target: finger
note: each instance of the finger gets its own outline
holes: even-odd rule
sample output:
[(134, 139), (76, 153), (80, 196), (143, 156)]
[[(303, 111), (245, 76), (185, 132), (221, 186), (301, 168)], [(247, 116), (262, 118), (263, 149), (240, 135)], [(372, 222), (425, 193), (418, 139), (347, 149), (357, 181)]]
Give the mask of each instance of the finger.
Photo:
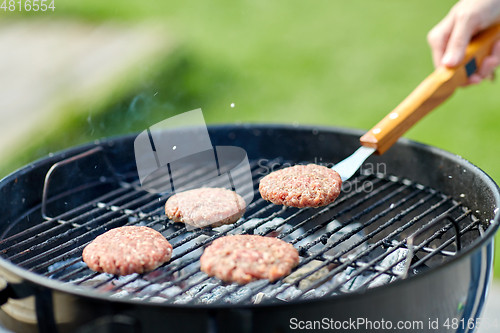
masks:
[(468, 85), (473, 85), (481, 83), (482, 79), (480, 75), (476, 74), (472, 74), (469, 78), (468, 83)]
[(446, 46), (450, 37), (453, 26), (454, 19), (454, 15), (448, 15), (430, 31), (427, 36), (427, 41), (431, 48), (433, 61), (435, 67), (438, 67), (441, 63), (442, 58), (446, 49)]
[(492, 55), (496, 57), (500, 60), (500, 40), (495, 43), (492, 51)]
[(483, 79), (488, 77), (495, 69), (499, 64), (500, 63), (499, 59), (495, 56), (489, 56), (484, 59), (484, 60), (478, 73)]
[(457, 14), (457, 18), (455, 20), (455, 24), (446, 48), (446, 50), (442, 60), (443, 64), (448, 67), (453, 67), (458, 65), (463, 59), (465, 54), (465, 50), (470, 41), (473, 32), (473, 28), (472, 21), (466, 16)]
[(495, 73), (494, 71), (487, 77), (486, 78), (486, 79), (492, 82), (496, 81), (495, 80)]
[(494, 45), (492, 50), (492, 54), (491, 55), (486, 57), (483, 62), (480, 69), (479, 74), (482, 78), (489, 78), (494, 71), (500, 64), (500, 41), (497, 41)]

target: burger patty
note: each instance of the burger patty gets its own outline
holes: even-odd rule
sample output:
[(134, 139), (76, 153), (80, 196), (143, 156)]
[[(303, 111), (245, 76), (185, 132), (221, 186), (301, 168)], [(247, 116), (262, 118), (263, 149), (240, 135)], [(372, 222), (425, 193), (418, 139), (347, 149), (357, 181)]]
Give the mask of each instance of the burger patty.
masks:
[(165, 208), (165, 213), (172, 221), (185, 223), (194, 227), (201, 228), (208, 226), (217, 227), (226, 224), (232, 224), (242, 217), (245, 211), (245, 202), (243, 198), (235, 192), (224, 188), (199, 188), (175, 194), (166, 201)]
[(153, 270), (162, 264), (170, 260), (172, 253), (172, 247), (165, 237), (155, 230), (151, 228), (142, 226), (125, 226), (112, 229), (94, 239), (91, 243), (84, 248), (82, 256), (85, 263), (94, 271), (108, 273), (116, 275), (126, 275), (134, 273), (143, 273)]
[(298, 165), (282, 169), (271, 173), (261, 179), (259, 186), (259, 191), (263, 199), (278, 205), (290, 206), (299, 208), (310, 207), (317, 207), (327, 205), (333, 202), (340, 194), (342, 182), (341, 178), (337, 172), (329, 168), (313, 164), (307, 165)]
[(297, 266), (299, 262), (299, 258), (298, 251), (290, 244), (276, 238), (253, 235), (232, 235), (219, 238), (206, 248), (200, 259), (201, 266), (201, 270), (210, 276), (214, 276), (226, 282), (236, 282), (240, 284), (245, 284), (258, 279), (269, 279), (271, 282), (289, 274), (293, 268)]

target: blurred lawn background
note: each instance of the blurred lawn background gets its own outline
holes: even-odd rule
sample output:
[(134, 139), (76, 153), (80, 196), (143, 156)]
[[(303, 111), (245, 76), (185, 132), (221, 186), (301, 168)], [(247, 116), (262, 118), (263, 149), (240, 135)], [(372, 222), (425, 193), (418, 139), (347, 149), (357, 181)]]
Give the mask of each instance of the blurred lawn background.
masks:
[[(206, 2), (189, 0), (178, 2), (146, 0), (142, 1), (120, 0), (55, 1), (56, 10), (46, 16), (54, 20), (74, 20), (92, 25), (110, 22), (129, 24), (140, 22), (163, 25), (176, 40), (177, 48), (153, 67), (144, 65), (144, 74), (127, 91), (109, 96), (99, 107), (87, 110), (81, 105), (68, 105), (63, 128), (28, 147), (17, 156), (4, 164), (0, 170), (2, 176), (34, 159), (64, 148), (103, 137), (139, 131), (174, 114), (202, 107), (207, 123), (251, 122), (315, 124), (343, 127), (369, 129), (406, 97), (433, 69), (425, 34), (448, 12), (455, 1), (412, 0), (354, 1), (235, 1), (223, 0)], [(470, 160), (500, 183), (500, 85), (486, 82), (480, 85), (459, 90), (453, 97), (406, 134), (408, 138), (448, 150)], [(15, 18), (19, 20), (29, 20), (41, 17), (39, 13), (20, 13)], [(500, 278), (500, 251), (497, 245), (495, 273)]]

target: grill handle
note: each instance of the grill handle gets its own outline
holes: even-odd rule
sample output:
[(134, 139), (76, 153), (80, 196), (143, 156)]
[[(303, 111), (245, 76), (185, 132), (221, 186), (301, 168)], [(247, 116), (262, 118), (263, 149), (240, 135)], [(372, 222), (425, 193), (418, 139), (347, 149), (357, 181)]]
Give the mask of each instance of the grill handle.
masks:
[(468, 78), (480, 68), (484, 59), (491, 53), (494, 43), (500, 39), (500, 23), (485, 30), (474, 37), (467, 47), (464, 60), (457, 66), (453, 68), (448, 68), (444, 66), (440, 66), (429, 76), (404, 100), (391, 112), (374, 127), (360, 138), (361, 145), (368, 147), (376, 148), (376, 154), (382, 154), (387, 150), (409, 129), (417, 122), (427, 114), (446, 100), (458, 87), (467, 83)]
[(10, 285), (4, 278), (0, 277), (0, 305), (1, 305), (5, 304), (8, 300), (8, 299), (13, 297), (14, 295), (14, 293), (11, 286)]
[(37, 294), (37, 289), (30, 284), (23, 282), (16, 283), (8, 281), (6, 277), (0, 276), (0, 306), (5, 304), (10, 299), (23, 299), (27, 297), (32, 296)]
[(62, 166), (68, 164), (72, 163), (83, 158), (102, 151), (105, 163), (118, 183), (120, 181), (114, 168), (107, 156), (105, 150), (100, 145), (89, 150), (56, 163), (48, 170), (45, 177), (42, 195), (41, 211), (42, 217), (46, 220), (50, 220), (53, 218), (46, 215), (46, 206), (48, 199), (48, 190), (52, 176), (57, 169)]
[(414, 253), (414, 242), (415, 238), (431, 228), (440, 222), (444, 220), (449, 220), (453, 224), (455, 231), (455, 238), (456, 242), (457, 252), (461, 249), (460, 235), (460, 231), (458, 223), (449, 213), (441, 216), (437, 218), (433, 221), (424, 226), (422, 229), (418, 230), (407, 238), (407, 249), (408, 249), (405, 266), (404, 272), (402, 276), (404, 280), (409, 274), (410, 268)]

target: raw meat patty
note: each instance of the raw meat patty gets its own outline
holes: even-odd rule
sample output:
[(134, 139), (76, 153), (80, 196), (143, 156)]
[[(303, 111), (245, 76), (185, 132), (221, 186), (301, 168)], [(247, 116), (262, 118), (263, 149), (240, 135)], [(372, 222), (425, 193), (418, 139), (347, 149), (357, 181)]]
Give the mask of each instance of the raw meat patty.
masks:
[(103, 272), (118, 275), (126, 275), (134, 273), (143, 273), (153, 270), (165, 262), (170, 260), (172, 253), (172, 247), (165, 237), (155, 230), (151, 228), (142, 226), (125, 226), (110, 230), (94, 239), (83, 251), (82, 257), (84, 262), (93, 270), (99, 272)]
[(242, 217), (245, 211), (245, 202), (243, 198), (235, 192), (224, 188), (199, 188), (175, 194), (166, 201), (165, 210), (167, 216), (174, 221), (185, 223), (194, 227), (201, 228), (208, 226), (217, 227), (226, 224), (232, 224)]
[(276, 238), (266, 237), (254, 235), (232, 235), (220, 238), (214, 241), (210, 246), (206, 248), (200, 259), (201, 266), (201, 270), (210, 276), (214, 276), (226, 282), (236, 282), (240, 284), (245, 284), (258, 279), (269, 279), (271, 282), (291, 273), (292, 268), (298, 265), (299, 261), (298, 251), (290, 244)]
[(337, 172), (329, 168), (313, 164), (307, 165), (298, 165), (286, 168), (273, 172), (261, 179), (259, 186), (259, 190), (262, 198), (275, 204), (295, 207), (299, 208), (324, 206), (333, 203), (340, 193), (342, 182), (341, 178)]

